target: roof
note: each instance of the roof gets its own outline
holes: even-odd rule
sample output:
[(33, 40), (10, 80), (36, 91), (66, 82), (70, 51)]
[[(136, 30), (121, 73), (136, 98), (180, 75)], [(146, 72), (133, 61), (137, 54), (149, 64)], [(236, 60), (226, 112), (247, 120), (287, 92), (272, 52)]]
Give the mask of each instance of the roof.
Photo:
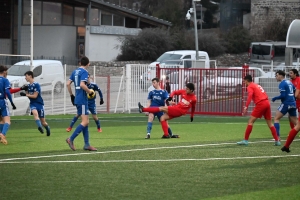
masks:
[[(32, 63), (33, 66), (36, 66), (46, 64), (50, 64), (48, 63), (55, 64), (53, 63), (58, 64), (62, 65), (63, 64), (59, 61), (55, 60), (33, 60)], [(13, 64), (16, 65), (30, 65), (30, 60), (26, 60)]]
[[(170, 51), (164, 53), (179, 54), (196, 54), (196, 50), (174, 50), (176, 51)], [(199, 54), (207, 54), (207, 52), (203, 51), (198, 51)]]
[(269, 45), (271, 44), (276, 45), (284, 45), (285, 47), (286, 43), (285, 41), (277, 41), (279, 42), (275, 41), (267, 41), (265, 42), (253, 42), (250, 44), (254, 44)]
[(101, 0), (91, 0), (92, 5), (95, 6), (100, 5), (107, 8), (113, 9), (130, 14), (146, 19), (168, 26), (172, 26), (172, 23), (168, 21), (152, 16), (127, 8), (107, 2), (105, 2)]

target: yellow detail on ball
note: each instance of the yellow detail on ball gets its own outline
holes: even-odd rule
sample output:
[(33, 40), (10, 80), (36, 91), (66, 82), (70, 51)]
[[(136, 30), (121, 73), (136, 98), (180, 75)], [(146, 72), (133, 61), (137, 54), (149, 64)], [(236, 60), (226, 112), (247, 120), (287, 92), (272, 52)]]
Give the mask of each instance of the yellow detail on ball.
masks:
[(93, 99), (95, 97), (95, 93), (93, 89), (88, 89), (93, 92), (93, 95), (91, 97), (90, 94), (87, 94), (88, 99)]

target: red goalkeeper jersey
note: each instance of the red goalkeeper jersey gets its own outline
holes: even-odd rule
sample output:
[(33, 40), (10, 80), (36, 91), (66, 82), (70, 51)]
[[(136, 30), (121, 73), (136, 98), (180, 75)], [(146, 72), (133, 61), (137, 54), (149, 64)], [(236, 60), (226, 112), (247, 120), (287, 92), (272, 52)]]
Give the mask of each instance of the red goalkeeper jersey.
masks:
[(194, 93), (190, 94), (188, 94), (187, 95), (186, 90), (174, 90), (170, 95), (170, 97), (173, 97), (175, 95), (181, 95), (181, 101), (175, 106), (179, 108), (184, 112), (182, 113), (187, 113), (187, 111), (191, 108), (192, 108), (191, 112), (191, 116), (195, 115), (194, 114), (196, 102), (197, 101), (196, 97)]

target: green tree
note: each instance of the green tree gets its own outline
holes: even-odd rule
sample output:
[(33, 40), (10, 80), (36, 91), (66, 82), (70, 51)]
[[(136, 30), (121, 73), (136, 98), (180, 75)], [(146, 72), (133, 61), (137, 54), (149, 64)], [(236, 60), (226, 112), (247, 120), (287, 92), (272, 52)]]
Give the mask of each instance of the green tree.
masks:
[(237, 26), (232, 28), (228, 31), (229, 32), (224, 33), (222, 37), (224, 40), (224, 44), (226, 48), (226, 52), (231, 53), (240, 53), (245, 52), (248, 50), (250, 42), (252, 41), (249, 31), (242, 26)]

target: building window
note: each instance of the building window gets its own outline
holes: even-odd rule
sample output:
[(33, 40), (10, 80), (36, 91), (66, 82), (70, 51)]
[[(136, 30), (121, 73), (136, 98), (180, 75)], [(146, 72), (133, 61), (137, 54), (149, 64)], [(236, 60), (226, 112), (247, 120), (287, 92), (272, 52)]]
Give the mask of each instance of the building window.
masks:
[(97, 9), (91, 9), (91, 14), (90, 25), (97, 25), (98, 27), (99, 23), (99, 10)]
[(75, 14), (74, 12), (75, 16), (75, 25), (86, 25), (86, 8), (79, 7), (75, 7)]
[(124, 26), (124, 17), (116, 15), (113, 15), (113, 26)]
[[(23, 24), (26, 25), (30, 25), (31, 23), (31, 19), (30, 15), (31, 11), (31, 1), (29, 0), (25, 0), (27, 1), (23, 1)], [(41, 25), (41, 2), (39, 1), (33, 1), (33, 24), (36, 25)]]
[(107, 25), (112, 26), (112, 14), (104, 11), (101, 11), (101, 25)]
[(68, 5), (63, 5), (63, 25), (73, 25), (73, 7)]
[(57, 25), (61, 24), (61, 3), (43, 2), (43, 19), (42, 17), (43, 24), (48, 25)]

